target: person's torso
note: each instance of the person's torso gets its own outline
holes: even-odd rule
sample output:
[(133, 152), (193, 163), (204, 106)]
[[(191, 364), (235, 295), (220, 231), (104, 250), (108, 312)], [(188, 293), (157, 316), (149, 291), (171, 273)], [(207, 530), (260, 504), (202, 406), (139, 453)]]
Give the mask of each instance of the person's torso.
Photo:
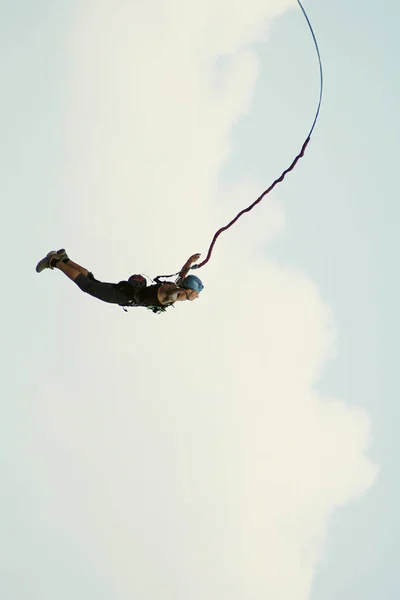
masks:
[(135, 292), (135, 296), (140, 306), (162, 306), (161, 302), (159, 301), (158, 294), (161, 284), (157, 284), (145, 287)]

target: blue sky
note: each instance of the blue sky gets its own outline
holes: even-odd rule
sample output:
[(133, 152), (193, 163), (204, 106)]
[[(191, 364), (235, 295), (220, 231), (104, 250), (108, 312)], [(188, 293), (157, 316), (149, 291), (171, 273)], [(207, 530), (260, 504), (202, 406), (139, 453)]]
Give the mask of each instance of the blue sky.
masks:
[[(146, 41), (146, 27), (152, 35), (152, 12), (145, 13), (143, 38), (137, 29), (131, 56), (107, 63), (100, 9), (95, 21), (92, 4), (78, 5), (44, 1), (33, 6), (21, 0), (1, 9), (3, 91), (1, 126), (3, 132), (1, 194), (7, 200), (2, 243), (7, 262), (3, 274), (15, 291), (6, 298), (2, 326), (5, 331), (2, 440), (3, 473), (1, 557), (4, 599), (51, 598), (62, 581), (58, 597), (124, 598), (138, 590), (120, 566), (133, 550), (128, 539), (131, 518), (142, 544), (135, 548), (136, 565), (145, 574), (152, 564), (152, 543), (177, 536), (176, 546), (149, 588), (142, 587), (142, 597), (152, 599), (164, 584), (173, 597), (189, 597), (196, 576), (202, 576), (202, 592), (226, 594), (226, 582), (217, 578), (200, 550), (190, 550), (184, 580), (169, 580), (177, 572), (187, 536), (207, 546), (198, 527), (208, 531), (199, 490), (220, 521), (222, 536), (214, 538), (215, 549), (226, 555), (227, 582), (235, 571), (237, 588), (247, 598), (248, 563), (275, 549), (255, 542), (253, 525), (239, 525), (238, 515), (248, 514), (252, 494), (264, 498), (257, 476), (250, 477), (256, 452), (222, 431), (238, 432), (249, 379), (256, 380), (255, 397), (266, 373), (274, 377), (271, 354), (280, 337), (272, 327), (280, 297), (279, 293), (253, 328), (249, 313), (237, 307), (226, 322), (216, 297), (240, 275), (250, 288), (264, 273), (271, 299), (274, 283), (287, 287), (296, 303), (307, 297), (317, 314), (324, 312), (308, 286), (290, 279), (287, 268), (309, 279), (334, 315), (338, 340), (335, 360), (328, 360), (322, 377), (314, 377), (312, 388), (325, 397), (337, 397), (368, 412), (373, 435), (366, 455), (381, 469), (373, 486), (359, 482), (359, 491), (347, 491), (345, 506), (333, 510), (316, 531), (325, 540), (312, 563), (312, 585), (307, 584), (311, 566), (298, 575), (299, 587), (282, 591), (283, 598), (376, 598), (378, 594), (390, 600), (399, 594), (395, 556), (399, 556), (396, 475), (398, 395), (395, 376), (397, 340), (396, 226), (399, 212), (395, 191), (399, 88), (396, 73), (398, 6), (393, 2), (307, 3), (324, 62), (326, 85), (322, 115), (304, 160), (277, 192), (272, 205), (250, 215), (224, 238), (207, 275), (207, 295), (203, 301), (169, 320), (166, 329), (183, 347), (185, 329), (197, 332), (199, 345), (192, 356), (165, 357), (158, 376), (179, 379), (183, 363), (190, 387), (199, 378), (193, 362), (207, 373), (203, 396), (186, 408), (187, 396), (170, 394), (165, 405), (157, 403), (164, 392), (148, 366), (154, 359), (154, 348), (164, 348), (166, 334), (151, 320), (90, 305), (56, 273), (37, 278), (32, 267), (50, 247), (64, 244), (104, 278), (123, 279), (128, 268), (171, 272), (170, 266), (192, 252), (205, 252), (211, 231), (229, 219), (243, 200), (247, 204), (290, 163), (308, 130), (317, 97), (317, 65), (305, 24), (295, 7), (272, 22), (269, 37), (249, 34), (246, 44), (259, 54), (258, 67), (247, 56), (236, 68), (227, 87), (238, 92), (237, 107), (226, 96), (220, 118), (210, 99), (209, 157), (200, 129), (193, 145), (176, 130), (175, 152), (182, 162), (178, 141), (186, 140), (188, 156), (215, 177), (221, 194), (211, 192), (213, 177), (197, 183), (208, 202), (199, 206), (196, 220), (181, 197), (194, 188), (170, 165), (164, 173), (160, 157), (171, 151), (171, 143), (159, 139), (159, 155), (140, 142), (140, 133), (153, 134), (144, 108), (133, 103), (132, 111), (143, 122), (132, 125), (127, 103), (109, 113), (106, 104), (118, 106), (108, 79), (114, 72), (118, 88), (158, 107), (160, 123), (166, 120), (162, 106), (169, 106), (168, 87), (152, 95), (147, 73), (163, 72)], [(141, 528), (123, 505), (137, 489), (124, 483), (127, 469), (141, 482), (143, 524), (155, 519), (158, 529)], [(186, 81), (181, 121), (196, 114), (195, 94), (179, 58), (184, 41), (167, 76)], [(179, 238), (163, 257), (143, 230), (173, 231), (179, 222)], [(235, 47), (236, 32), (225, 25), (226, 38), (208, 41), (211, 57)], [(142, 173), (172, 174), (163, 202)], [(133, 408), (113, 396), (116, 381), (123, 397), (129, 377), (141, 390), (133, 398)], [(269, 398), (264, 408), (248, 403), (250, 414), (266, 410), (266, 418), (289, 428)], [(222, 539), (234, 538), (243, 535), (243, 558), (229, 553)], [(338, 428), (337, 449), (351, 442), (342, 421), (332, 421), (332, 436)], [(222, 506), (228, 488), (232, 495), (231, 517), (211, 504), (215, 494)], [(281, 581), (278, 576), (257, 574), (270, 594)], [(260, 69), (250, 103), (246, 99), (246, 77)], [(155, 475), (149, 476), (133, 456), (145, 453)], [(249, 356), (243, 342), (251, 329), (257, 353)], [(208, 30), (193, 26), (193, 34), (207, 47)], [(215, 372), (204, 332), (215, 339)], [(116, 40), (130, 30), (115, 16)], [(126, 520), (119, 530), (113, 510), (117, 503)], [(156, 431), (159, 436), (170, 468), (160, 462)], [(93, 150), (96, 131), (110, 151)], [(133, 63), (133, 92), (122, 85)], [(299, 426), (299, 445), (308, 430), (306, 418)], [(222, 140), (214, 157), (212, 128)], [(190, 496), (198, 511), (197, 521), (184, 499)], [(258, 449), (260, 456), (275, 456), (273, 447)], [(259, 435), (273, 438), (273, 432), (260, 424)], [(96, 513), (93, 502), (99, 489), (103, 500)], [(238, 360), (229, 357), (228, 346), (237, 347)], [(123, 241), (134, 231), (134, 250)], [(250, 439), (258, 426), (245, 421)], [(184, 222), (189, 214), (192, 234), (185, 233)], [(321, 486), (329, 486), (329, 473), (321, 474)], [(98, 71), (85, 71), (85, 64), (100, 64)], [(90, 46), (82, 45), (88, 22)], [(122, 165), (128, 143), (135, 148)], [(279, 397), (279, 388), (270, 387), (270, 398)], [(302, 400), (287, 405), (296, 413)], [(128, 205), (140, 190), (140, 203)], [(124, 430), (123, 420), (139, 424)], [(242, 375), (228, 387), (235, 370)], [(310, 323), (310, 339), (319, 335)], [(170, 208), (175, 199), (180, 218)], [(139, 253), (140, 267), (130, 266)], [(253, 271), (252, 256), (262, 269)], [(227, 487), (219, 488), (221, 471)], [(233, 318), (238, 337), (231, 337)], [(362, 439), (354, 421), (354, 437)], [(220, 18), (229, 20), (229, 6)], [(216, 388), (221, 402), (213, 403)], [(242, 499), (242, 486), (251, 491)], [(281, 553), (278, 531), (275, 548)], [(265, 341), (256, 332), (265, 329)], [(364, 452), (364, 439), (356, 451)]]

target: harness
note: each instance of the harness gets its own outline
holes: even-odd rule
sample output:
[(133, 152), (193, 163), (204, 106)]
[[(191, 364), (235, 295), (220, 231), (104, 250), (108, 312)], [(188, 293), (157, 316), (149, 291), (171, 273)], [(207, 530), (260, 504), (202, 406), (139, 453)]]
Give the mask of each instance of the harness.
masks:
[[(118, 289), (127, 296), (128, 300), (127, 305), (129, 307), (142, 306), (150, 310), (155, 314), (160, 314), (166, 312), (167, 308), (174, 305), (170, 303), (163, 305), (143, 304), (138, 297), (138, 292), (147, 287), (147, 281), (142, 275), (136, 274), (130, 277), (127, 281), (120, 281), (117, 285)], [(161, 282), (157, 277), (155, 280), (157, 285), (160, 286), (165, 282)], [(123, 307), (126, 313), (126, 309)]]
[(165, 312), (166, 312), (167, 308), (174, 305), (173, 303), (169, 303), (161, 306), (147, 306), (145, 307), (153, 312), (153, 313), (158, 314)]

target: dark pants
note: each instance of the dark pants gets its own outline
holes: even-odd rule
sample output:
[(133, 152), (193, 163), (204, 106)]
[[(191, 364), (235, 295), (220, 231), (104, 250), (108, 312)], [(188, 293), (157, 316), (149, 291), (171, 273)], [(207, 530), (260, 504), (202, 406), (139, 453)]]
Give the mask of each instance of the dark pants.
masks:
[(121, 306), (129, 306), (129, 298), (124, 292), (119, 289), (118, 284), (101, 282), (95, 279), (91, 273), (87, 276), (80, 274), (76, 277), (75, 282), (82, 291), (98, 299), (108, 303), (117, 304)]

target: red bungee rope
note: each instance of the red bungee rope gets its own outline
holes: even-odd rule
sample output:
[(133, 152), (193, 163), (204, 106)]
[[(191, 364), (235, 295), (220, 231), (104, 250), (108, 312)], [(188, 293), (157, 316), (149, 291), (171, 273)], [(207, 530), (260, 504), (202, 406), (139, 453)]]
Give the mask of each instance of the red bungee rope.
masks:
[(225, 231), (235, 224), (244, 213), (249, 212), (259, 203), (262, 201), (265, 196), (271, 192), (278, 183), (282, 182), (287, 174), (294, 169), (299, 159), (303, 157), (308, 144), (310, 140), (309, 136), (304, 143), (300, 152), (289, 167), (283, 172), (279, 178), (275, 180), (271, 186), (267, 189), (250, 205), (246, 208), (242, 210), (226, 225), (222, 227), (215, 233), (209, 248), (206, 258), (200, 263), (191, 267), (192, 269), (201, 268), (209, 261), (215, 244), (219, 236)]
[[(228, 224), (218, 229), (213, 238), (208, 250), (206, 258), (200, 263), (191, 267), (190, 270), (201, 268), (209, 262), (216, 242), (220, 235), (234, 225), (242, 215), (250, 211), (258, 204), (262, 201), (264, 197), (274, 189), (276, 185), (282, 182), (288, 173), (292, 171), (303, 156), (308, 145), (317, 122), (321, 108), (323, 91), (323, 73), (321, 57), (317, 41), (311, 23), (303, 6), (300, 0), (296, 0), (306, 20), (313, 39), (318, 59), (319, 66), (320, 82), (319, 101), (313, 122), (310, 130), (306, 138), (299, 153), (288, 168), (282, 173), (280, 177), (273, 182), (271, 186), (264, 191), (254, 202), (244, 209), (239, 212)], [(172, 275), (158, 276), (161, 277), (169, 278), (177, 275), (181, 275), (181, 271)]]

